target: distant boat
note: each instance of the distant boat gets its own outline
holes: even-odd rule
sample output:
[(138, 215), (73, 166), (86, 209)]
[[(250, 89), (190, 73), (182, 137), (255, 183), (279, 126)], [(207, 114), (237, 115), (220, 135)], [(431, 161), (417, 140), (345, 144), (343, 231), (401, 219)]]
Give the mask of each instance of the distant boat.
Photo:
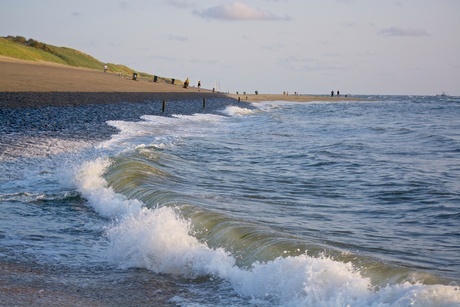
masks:
[(438, 93), (436, 96), (443, 97), (447, 97), (448, 96), (444, 91), (439, 95)]

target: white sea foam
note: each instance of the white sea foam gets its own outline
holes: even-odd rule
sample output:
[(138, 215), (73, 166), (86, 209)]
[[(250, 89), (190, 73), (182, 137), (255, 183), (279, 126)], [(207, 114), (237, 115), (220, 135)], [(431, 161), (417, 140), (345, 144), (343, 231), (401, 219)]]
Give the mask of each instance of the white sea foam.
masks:
[(98, 213), (106, 217), (117, 219), (122, 219), (128, 216), (139, 212), (142, 207), (142, 203), (136, 200), (130, 200), (120, 194), (115, 193), (111, 187), (109, 187), (106, 181), (102, 176), (106, 169), (111, 163), (109, 159), (99, 158), (96, 160), (85, 162), (77, 174), (75, 181), (80, 192), (84, 197), (88, 199), (91, 204)]
[(171, 117), (148, 115), (141, 116), (141, 121), (134, 122), (120, 121), (107, 121), (108, 124), (118, 129), (120, 132), (112, 136), (110, 140), (103, 142), (98, 146), (101, 148), (107, 148), (125, 150), (130, 150), (139, 145), (161, 147), (163, 148), (169, 145), (173, 145), (179, 140), (190, 135), (196, 136), (209, 131), (211, 126), (222, 121), (225, 117), (220, 115), (208, 114), (196, 114), (192, 115), (174, 115)]
[(138, 215), (129, 217), (108, 232), (112, 247), (110, 258), (117, 261), (124, 267), (141, 267), (160, 273), (176, 274), (191, 277), (216, 273), (223, 270), (228, 270), (234, 267), (234, 259), (221, 249), (212, 250), (189, 234), (189, 224), (181, 218), (172, 208), (164, 207), (153, 210), (143, 209)]
[(242, 116), (254, 113), (254, 110), (249, 109), (236, 106), (228, 106), (224, 111), (223, 109), (223, 113), (229, 116), (234, 116), (234, 117), (238, 116)]
[(460, 289), (456, 286), (413, 284), (409, 283), (393, 284), (378, 288), (373, 286), (369, 278), (363, 277), (351, 263), (344, 263), (328, 258), (315, 258), (304, 255), (276, 259), (266, 263), (254, 263), (250, 269), (243, 269), (236, 266), (234, 257), (221, 248), (212, 249), (191, 235), (191, 229), (189, 221), (184, 220), (174, 208), (166, 207), (147, 209), (138, 200), (130, 200), (112, 190), (102, 176), (105, 170), (110, 164), (109, 159), (97, 159), (83, 165), (76, 181), (83, 196), (88, 199), (97, 212), (114, 220), (115, 225), (106, 232), (110, 243), (107, 258), (122, 267), (131, 267), (146, 268), (157, 273), (172, 274), (187, 277), (212, 276), (225, 280), (238, 295), (255, 305), (302, 306), (456, 306), (460, 303)]
[(34, 158), (47, 157), (58, 154), (81, 151), (94, 145), (87, 141), (62, 139), (62, 138), (43, 136), (45, 137), (7, 135), (3, 135), (0, 141), (1, 150), (0, 151), (0, 161), (9, 161), (21, 158)]
[(191, 115), (173, 115), (174, 118), (183, 119), (181, 120), (192, 122), (203, 122), (214, 123), (221, 122), (223, 118), (222, 116), (214, 114), (195, 114)]

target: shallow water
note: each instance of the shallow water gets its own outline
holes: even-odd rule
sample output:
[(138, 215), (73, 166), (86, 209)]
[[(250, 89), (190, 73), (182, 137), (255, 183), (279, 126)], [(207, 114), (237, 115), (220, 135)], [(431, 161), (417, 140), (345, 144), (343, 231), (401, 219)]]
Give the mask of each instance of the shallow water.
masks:
[(111, 283), (127, 288), (125, 280), (134, 280), (141, 268), (138, 303), (142, 305), (141, 296), (154, 275), (160, 282), (153, 287), (164, 294), (157, 301), (180, 305), (334, 306), (350, 304), (354, 306), (389, 305), (453, 306), (460, 303), (460, 291), (457, 284), (460, 280), (460, 100), (456, 98), (395, 96), (385, 97), (372, 96), (368, 101), (301, 103), (271, 102), (249, 105), (219, 101), (209, 102), (206, 110), (184, 101), (163, 115), (155, 103), (11, 110), (2, 110), (0, 165), (1, 243), (0, 261), (41, 268), (46, 274), (74, 286), (89, 283), (102, 289)]

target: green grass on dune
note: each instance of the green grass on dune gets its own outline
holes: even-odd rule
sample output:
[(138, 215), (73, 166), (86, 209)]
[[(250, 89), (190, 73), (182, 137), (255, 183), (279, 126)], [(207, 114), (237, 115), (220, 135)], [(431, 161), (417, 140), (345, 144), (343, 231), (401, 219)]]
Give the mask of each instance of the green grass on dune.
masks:
[[(107, 63), (102, 62), (91, 56), (75, 49), (50, 45), (31, 39), (27, 39), (20, 36), (8, 36), (6, 37), (0, 37), (0, 55), (24, 60), (35, 61), (42, 61), (55, 63), (78, 67), (102, 70), (105, 64), (108, 66), (108, 71), (128, 76), (130, 76), (136, 71), (124, 65), (119, 64)], [(142, 72), (137, 72), (139, 78), (143, 78), (153, 80), (153, 75)], [(171, 82), (171, 78), (158, 77), (160, 81), (169, 83)], [(182, 83), (182, 81), (176, 80), (177, 84)]]
[(67, 64), (66, 62), (55, 55), (50, 53), (43, 50), (37, 49), (36, 48), (15, 43), (7, 39), (0, 37), (0, 55), (20, 59), (34, 61), (44, 61), (62, 64)]
[(82, 67), (96, 69), (102, 69), (104, 64), (98, 60), (88, 55), (76, 50), (70, 48), (62, 47), (48, 46), (51, 54), (55, 55), (61, 59), (68, 65), (78, 67)]

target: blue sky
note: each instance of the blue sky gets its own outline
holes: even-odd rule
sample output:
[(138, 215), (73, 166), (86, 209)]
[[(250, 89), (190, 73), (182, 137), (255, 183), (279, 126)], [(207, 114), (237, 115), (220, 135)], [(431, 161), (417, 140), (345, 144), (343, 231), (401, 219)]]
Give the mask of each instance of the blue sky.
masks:
[(132, 1), (84, 0), (0, 0), (0, 36), (19, 35), (54, 45), (75, 48), (106, 62), (124, 64), (137, 70), (157, 75), (182, 79), (189, 77), (193, 85), (200, 79), (203, 87), (210, 88), (216, 85), (223, 91), (278, 93), (285, 91), (309, 94), (326, 94), (338, 89), (344, 94), (392, 94), (435, 95), (444, 91), (451, 95), (460, 95), (460, 0), (225, 0), (136, 0)]

